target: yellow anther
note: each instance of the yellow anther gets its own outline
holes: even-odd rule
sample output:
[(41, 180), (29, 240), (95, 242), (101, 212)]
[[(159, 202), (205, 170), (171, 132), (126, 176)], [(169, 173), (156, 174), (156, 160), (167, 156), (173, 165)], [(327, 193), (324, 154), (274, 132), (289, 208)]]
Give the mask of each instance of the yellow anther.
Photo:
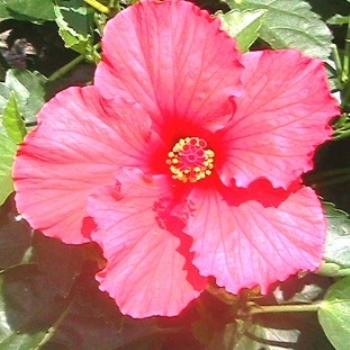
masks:
[(185, 183), (189, 182), (193, 183), (201, 180), (211, 175), (214, 168), (214, 162), (215, 154), (211, 149), (207, 148), (207, 142), (199, 137), (185, 137), (187, 138), (182, 138), (175, 144), (173, 148), (168, 154), (168, 158), (166, 161), (172, 174), (172, 178)]
[(207, 155), (210, 157), (214, 157), (215, 154), (214, 153), (212, 150), (208, 149), (209, 150), (206, 150)]

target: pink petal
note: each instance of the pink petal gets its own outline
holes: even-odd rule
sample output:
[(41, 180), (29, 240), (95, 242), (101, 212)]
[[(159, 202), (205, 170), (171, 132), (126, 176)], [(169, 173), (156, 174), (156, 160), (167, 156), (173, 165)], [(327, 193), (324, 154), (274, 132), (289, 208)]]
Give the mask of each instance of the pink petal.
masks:
[[(246, 201), (244, 197), (240, 204), (235, 204), (241, 190), (227, 192), (224, 199), (220, 193), (214, 190), (202, 190), (198, 187), (188, 196), (194, 208), (194, 214), (189, 220), (185, 232), (191, 235), (194, 239), (192, 249), (195, 253), (194, 265), (198, 267), (202, 276), (216, 276), (217, 284), (236, 294), (242, 288), (249, 288), (259, 285), (264, 294), (272, 283), (278, 280), (284, 280), (290, 275), (300, 270), (315, 270), (321, 262), (326, 232), (325, 220), (319, 200), (313, 191), (309, 188), (304, 187), (287, 196), (263, 185), (257, 197), (263, 197), (261, 192), (265, 191), (265, 196), (275, 199), (261, 202), (251, 199)], [(253, 187), (250, 192), (250, 198), (254, 197)]]
[(331, 129), (328, 125), (331, 118), (339, 114), (339, 106), (335, 99), (331, 97), (327, 83), (326, 72), (321, 61), (304, 57), (296, 50), (283, 50), (279, 51), (262, 51), (245, 54), (243, 60), (245, 67), (243, 78), (245, 90), (241, 97), (237, 99), (237, 110), (229, 129), (223, 138), (223, 143), (228, 149), (224, 166), (220, 171), (223, 180), (227, 185), (233, 177), (239, 186), (246, 186), (255, 179), (261, 177), (267, 177), (275, 187), (282, 187), (287, 188), (290, 182), (297, 178), (300, 174), (311, 169), (313, 165), (312, 160), (316, 147), (329, 138), (331, 134)]
[(220, 21), (190, 2), (166, 0), (164, 1), (142, 1), (126, 9), (108, 22), (103, 39), (103, 61), (99, 65), (96, 72), (95, 83), (105, 97), (112, 97), (122, 95), (138, 102), (150, 113), (156, 122), (160, 124), (172, 117), (189, 119), (193, 122), (201, 122), (202, 124), (221, 125), (232, 113), (232, 106), (228, 98), (237, 93), (240, 82), (239, 78), (242, 70), (239, 60), (240, 56), (232, 39), (220, 29)]
[(172, 223), (172, 233), (168, 232), (169, 226), (167, 208), (171, 200), (168, 183), (165, 176), (150, 178), (144, 177), (141, 173), (134, 169), (118, 175), (119, 182), (116, 187), (107, 186), (99, 190), (89, 200), (89, 213), (96, 223), (99, 230), (93, 232), (92, 237), (102, 248), (107, 264), (104, 270), (97, 274), (97, 279), (100, 283), (100, 289), (107, 292), (115, 300), (122, 312), (136, 318), (146, 317), (156, 315), (170, 316), (177, 315), (192, 300), (197, 297), (205, 286), (205, 280), (198, 275), (197, 271), (190, 263), (191, 254), (182, 250), (179, 231), (175, 234), (177, 224)]
[(18, 209), (33, 227), (42, 231), (45, 235), (58, 238), (67, 243), (77, 244), (90, 240), (84, 234), (92, 228), (88, 221), (82, 221), (86, 215), (86, 204), (87, 196), (94, 191), (95, 187), (114, 182), (115, 171), (120, 164), (140, 166), (143, 161), (145, 145), (149, 140), (148, 117), (138, 106), (115, 100), (113, 108), (121, 114), (121, 118), (111, 109), (108, 116), (102, 107), (99, 95), (93, 87), (72, 88), (60, 93), (49, 102), (45, 106), (39, 114), (39, 126), (25, 140), (19, 151), (14, 170), (15, 184), (17, 192), (16, 198)]

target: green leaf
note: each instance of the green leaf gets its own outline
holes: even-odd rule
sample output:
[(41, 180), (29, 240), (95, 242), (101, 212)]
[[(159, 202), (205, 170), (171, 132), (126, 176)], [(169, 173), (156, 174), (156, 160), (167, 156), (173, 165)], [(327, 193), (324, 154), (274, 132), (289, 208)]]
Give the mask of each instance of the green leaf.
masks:
[(4, 133), (0, 133), (0, 193), (0, 205), (2, 205), (10, 194), (13, 192), (12, 169), (12, 165), (16, 154), (17, 146), (15, 142), (9, 137)]
[(0, 318), (0, 350), (5, 350), (14, 349), (19, 350), (40, 349), (40, 346), (45, 343), (47, 332), (59, 319), (67, 304), (67, 301), (58, 299), (55, 291), (47, 287), (47, 276), (41, 273), (33, 266), (27, 266), (23, 265), (3, 272), (0, 276), (0, 314), (4, 316)]
[(327, 262), (335, 263), (340, 265), (344, 267), (350, 267), (350, 220), (349, 215), (345, 212), (336, 208), (333, 204), (329, 203), (324, 203), (326, 214), (328, 221), (328, 228), (327, 235), (326, 250), (324, 256)]
[(0, 274), (0, 315), (4, 315), (0, 319), (0, 350), (17, 349), (15, 350), (40, 349), (49, 340), (59, 325), (63, 321), (71, 302), (70, 296), (73, 286), (81, 272), (84, 259), (82, 253), (86, 246), (69, 246), (53, 239), (47, 238), (38, 233), (31, 242), (33, 251), (31, 265), (25, 264), (8, 268)]
[(236, 38), (239, 47), (241, 51), (246, 52), (250, 47), (254, 43), (258, 37), (259, 30), (262, 25), (263, 21), (263, 17), (266, 11), (264, 10), (257, 10), (249, 11), (251, 10), (242, 11), (236, 10), (232, 10), (224, 14), (221, 12), (218, 13), (218, 16), (221, 20), (223, 24), (223, 28), (231, 37)]
[(26, 129), (22, 115), (23, 114), (27, 122), (31, 122), (35, 121), (35, 117), (37, 110), (41, 107), (44, 102), (44, 98), (45, 92), (43, 84), (44, 80), (40, 74), (27, 71), (8, 70), (5, 83), (0, 83), (0, 109), (2, 113), (0, 124), (0, 205), (3, 204), (9, 195), (13, 191), (12, 170), (12, 166), (15, 156), (17, 148), (16, 144), (21, 143), (26, 133)]
[(3, 120), (3, 125), (7, 133), (12, 140), (18, 144), (22, 142), (27, 132), (25, 127), (24, 122), (18, 108), (16, 97), (15, 93), (11, 93), (11, 95), (5, 108), (2, 116)]
[(333, 137), (334, 140), (338, 140), (345, 139), (350, 137), (350, 114), (348, 113), (344, 113), (334, 122), (333, 127), (334, 132)]
[(319, 321), (326, 335), (336, 350), (349, 350), (350, 328), (350, 277), (340, 280), (330, 287), (326, 294), (324, 299), (318, 312)]
[(68, 1), (58, 1), (59, 5), (55, 5), (56, 22), (59, 28), (59, 33), (63, 40), (66, 47), (74, 50), (81, 54), (86, 54), (93, 51), (93, 13), (92, 9), (85, 6), (83, 0), (70, 0)]
[(17, 266), (0, 274), (0, 331), (0, 350), (6, 350), (10, 349), (23, 350), (35, 349), (39, 350), (66, 349), (92, 350), (99, 349), (132, 349), (153, 350), (155, 338), (158, 344), (164, 335), (174, 331), (172, 329), (160, 328), (155, 319), (135, 320), (121, 315), (114, 301), (99, 290), (93, 275), (96, 269), (94, 266), (89, 266), (85, 273), (81, 274), (82, 266), (81, 254), (87, 247), (69, 246), (38, 234), (33, 244), (38, 253), (37, 260), (37, 265), (27, 265)]
[(7, 7), (7, 4), (8, 0), (0, 0), (0, 18), (3, 19), (11, 18), (11, 13), (10, 15), (9, 11)]
[(30, 227), (22, 220), (18, 220), (18, 213), (11, 209), (14, 205), (13, 201), (9, 201), (7, 205), (0, 207), (0, 223), (1, 221), (0, 230), (0, 270), (8, 268), (24, 263), (28, 263), (30, 259), (31, 241), (32, 236)]
[(349, 23), (349, 18), (350, 16), (344, 16), (337, 14), (327, 20), (327, 23), (331, 25), (344, 25)]
[(332, 45), (334, 51), (332, 56), (334, 57), (325, 61), (325, 67), (327, 71), (328, 81), (330, 90), (334, 93), (333, 96), (339, 100), (339, 103), (341, 103), (341, 97), (340, 93), (336, 94), (334, 92), (338, 92), (343, 89), (343, 85), (340, 78), (341, 70), (341, 62), (338, 66), (335, 61), (339, 58), (335, 57), (336, 53), (338, 50), (336, 46)]
[(322, 297), (325, 291), (328, 288), (329, 284), (328, 282), (319, 276), (312, 274), (307, 274), (305, 277), (301, 278), (290, 279), (280, 284), (274, 289), (273, 294), (275, 299), (278, 304), (291, 304), (302, 303), (306, 304), (311, 303), (318, 299)]
[(78, 285), (73, 292), (72, 301), (66, 314), (64, 319), (56, 329), (52, 329), (51, 339), (42, 350), (61, 349), (77, 349), (86, 350), (105, 349), (122, 350), (126, 349), (135, 350), (152, 350), (155, 348), (153, 343), (156, 339), (158, 345), (162, 336), (169, 331), (159, 327), (154, 319), (136, 320), (121, 315), (114, 302), (105, 294), (98, 290), (96, 282), (90, 279)]
[(268, 43), (271, 47), (276, 49), (287, 48), (293, 48), (300, 49), (308, 55), (325, 59), (329, 56), (331, 49), (331, 45), (332, 35), (325, 23), (321, 20), (317, 14), (311, 11), (311, 7), (306, 1), (300, 0), (226, 0), (230, 7), (241, 10), (265, 10), (266, 12), (259, 34), (262, 39)]
[(55, 15), (53, 7), (53, 0), (7, 0), (6, 3), (7, 8), (12, 17), (16, 19), (16, 15), (22, 16), (36, 20), (43, 21), (49, 21), (55, 19)]
[[(0, 83), (0, 113), (1, 115), (3, 111), (8, 102), (8, 100), (10, 96), (11, 93), (7, 86), (3, 83)], [(1, 125), (0, 127), (1, 129)]]
[(54, 289), (56, 294), (66, 298), (68, 295), (73, 285), (80, 274), (83, 265), (88, 258), (84, 255), (88, 250), (86, 245), (73, 245), (65, 244), (55, 239), (45, 237), (41, 234), (36, 234), (33, 239), (32, 244), (33, 253), (31, 262), (38, 264), (38, 268), (42, 273), (47, 274), (48, 279), (48, 283), (47, 287)]
[(261, 350), (262, 348), (265, 350), (278, 350), (295, 349), (300, 335), (300, 331), (296, 329), (284, 329), (272, 328), (264, 326), (257, 324), (250, 324), (244, 332), (244, 333), (238, 340), (238, 341), (232, 349), (233, 350)]
[(26, 122), (31, 123), (35, 121), (37, 113), (45, 102), (46, 92), (46, 85), (47, 79), (38, 72), (33, 72), (26, 70), (9, 69), (7, 73), (4, 85), (7, 90), (15, 92), (18, 99), (18, 106)]

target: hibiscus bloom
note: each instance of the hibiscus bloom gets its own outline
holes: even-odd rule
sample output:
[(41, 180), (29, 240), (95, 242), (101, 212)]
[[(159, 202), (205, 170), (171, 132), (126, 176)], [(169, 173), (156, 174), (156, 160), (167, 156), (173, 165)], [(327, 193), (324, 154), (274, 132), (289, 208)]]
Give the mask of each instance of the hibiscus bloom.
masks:
[(300, 270), (313, 270), (319, 266), (324, 248), (326, 225), (320, 202), (313, 190), (302, 185), (301, 174), (313, 168), (312, 159), (316, 147), (331, 136), (329, 120), (338, 114), (338, 105), (330, 94), (324, 67), (319, 60), (306, 57), (296, 50), (260, 51), (241, 55), (233, 40), (221, 30), (219, 20), (189, 2), (167, 0), (160, 1), (143, 1), (124, 10), (108, 23), (103, 38), (103, 59), (97, 68), (94, 85), (87, 87), (73, 87), (61, 92), (44, 106), (38, 117), (39, 125), (26, 139), (19, 151), (14, 170), (17, 207), (32, 227), (72, 245), (92, 241), (99, 243), (107, 262), (105, 268), (96, 275), (101, 290), (108, 292), (123, 312), (134, 317), (157, 315), (175, 316), (205, 289), (209, 275), (216, 278), (216, 283), (234, 294), (245, 288), (259, 286), (264, 294), (273, 282), (281, 280)]

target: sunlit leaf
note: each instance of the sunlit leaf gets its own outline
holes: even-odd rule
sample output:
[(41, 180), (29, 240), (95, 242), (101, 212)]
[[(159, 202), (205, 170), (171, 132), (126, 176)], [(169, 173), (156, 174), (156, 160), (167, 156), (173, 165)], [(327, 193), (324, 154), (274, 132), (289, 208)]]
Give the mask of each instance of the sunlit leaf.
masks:
[(258, 37), (258, 33), (260, 28), (262, 24), (263, 18), (265, 11), (263, 10), (244, 11), (236, 10), (232, 10), (224, 14), (225, 13), (220, 12), (218, 14), (218, 16), (221, 20), (223, 24), (223, 29), (232, 37), (236, 39), (240, 50), (244, 52), (248, 51), (249, 47), (253, 44)]
[(349, 350), (350, 328), (350, 277), (340, 280), (330, 287), (322, 303), (318, 313), (320, 323), (324, 330), (328, 338), (335, 348), (337, 350)]
[(324, 203), (324, 208), (325, 208), (328, 221), (328, 225), (327, 238), (326, 249), (324, 257), (328, 262), (336, 263), (345, 267), (350, 267), (350, 219), (348, 214), (342, 210), (336, 209), (334, 205), (330, 203)]
[[(0, 83), (0, 113), (1, 115), (3, 111), (8, 102), (9, 96), (10, 98), (10, 93), (11, 93), (7, 86), (3, 83)], [(0, 127), (1, 129), (1, 125)]]
[(41, 20), (54, 20), (55, 17), (53, 9), (53, 0), (9, 0), (3, 1), (6, 5), (8, 12), (13, 18), (17, 18), (17, 15), (27, 17), (28, 19)]
[(19, 110), (17, 102), (15, 93), (12, 93), (5, 108), (3, 112), (2, 119), (3, 125), (9, 137), (15, 142), (19, 145), (22, 141), (27, 132), (25, 126), (24, 121)]
[(11, 17), (11, 16), (7, 7), (7, 4), (8, 0), (0, 0), (0, 18), (2, 19), (6, 19)]
[(327, 20), (327, 23), (333, 25), (341, 25), (348, 24), (349, 22), (349, 16), (344, 16), (337, 14)]
[(5, 133), (0, 133), (0, 205), (2, 205), (10, 194), (11, 194), (13, 190), (12, 171), (12, 166), (14, 159), (16, 153), (17, 147), (16, 143)]
[(93, 13), (90, 8), (87, 7), (82, 0), (70, 0), (68, 1), (58, 1), (58, 5), (55, 5), (56, 21), (59, 28), (59, 33), (63, 40), (67, 48), (70, 48), (82, 54), (86, 54), (93, 50)]
[(310, 56), (319, 57), (324, 59), (328, 57), (330, 53), (332, 36), (330, 31), (326, 25), (317, 14), (311, 11), (311, 6), (305, 1), (299, 0), (227, 0), (226, 1), (230, 7), (242, 10), (265, 10), (266, 12), (259, 34), (262, 39), (268, 43), (271, 47), (276, 49), (287, 48), (296, 48), (303, 51)]
[(36, 121), (36, 114), (45, 102), (46, 92), (46, 86), (47, 79), (43, 75), (38, 72), (33, 72), (26, 70), (21, 70), (11, 69), (7, 71), (5, 83), (3, 85), (10, 91), (15, 92), (18, 100), (19, 109), (24, 117), (25, 121), (30, 123)]

